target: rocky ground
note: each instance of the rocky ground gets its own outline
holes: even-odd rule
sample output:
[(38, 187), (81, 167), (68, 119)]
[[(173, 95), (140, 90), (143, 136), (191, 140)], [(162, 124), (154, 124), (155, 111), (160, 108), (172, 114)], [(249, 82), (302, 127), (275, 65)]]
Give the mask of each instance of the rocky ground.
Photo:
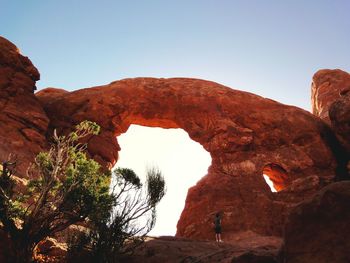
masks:
[[(222, 262), (249, 263), (350, 263), (350, 229), (349, 225), (350, 219), (350, 182), (336, 182), (325, 187), (313, 197), (301, 203), (292, 210), (288, 218), (283, 237), (269, 236), (263, 236), (251, 231), (247, 231), (223, 235), (224, 242), (220, 243), (213, 241), (203, 241), (177, 237), (148, 237), (145, 243), (136, 249), (133, 255), (123, 257), (120, 262), (131, 263), (182, 263), (196, 262), (201, 263)], [(49, 260), (56, 258), (54, 262), (64, 262), (65, 251), (61, 245), (50, 241), (43, 244), (44, 255), (50, 255)], [(85, 258), (86, 263), (90, 263), (89, 258)]]
[(133, 256), (125, 257), (121, 262), (130, 263), (142, 262), (147, 263), (157, 263), (161, 262), (176, 263), (203, 263), (222, 262), (251, 263), (255, 262), (266, 263), (273, 263), (277, 262), (278, 253), (282, 242), (281, 238), (270, 236), (260, 236), (252, 232), (246, 232), (242, 233), (238, 233), (233, 240), (218, 243), (214, 241), (197, 241), (183, 238), (169, 237), (151, 237), (137, 250)]

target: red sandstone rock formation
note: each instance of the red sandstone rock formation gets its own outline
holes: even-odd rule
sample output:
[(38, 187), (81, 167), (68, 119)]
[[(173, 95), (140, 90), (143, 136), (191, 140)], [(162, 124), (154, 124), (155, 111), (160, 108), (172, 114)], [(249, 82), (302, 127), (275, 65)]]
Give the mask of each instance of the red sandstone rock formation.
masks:
[(314, 75), (311, 89), (312, 109), (313, 114), (314, 114), (330, 124), (330, 121), (328, 112), (331, 105), (336, 100), (341, 97), (341, 95), (349, 91), (350, 91), (350, 74), (338, 69), (332, 70), (326, 69), (317, 71)]
[(24, 176), (29, 163), (33, 161), (33, 156), (41, 150), (46, 144), (45, 134), (48, 126), (49, 121), (45, 113), (37, 99), (34, 95), (35, 83), (40, 77), (39, 73), (27, 57), (22, 56), (16, 46), (4, 38), (0, 37), (0, 146), (0, 160), (5, 160), (10, 153), (17, 154), (19, 161), (17, 167), (20, 176)]
[[(208, 174), (189, 190), (185, 208), (179, 221), (177, 235), (199, 239), (212, 239), (212, 229), (211, 224), (214, 212), (223, 211), (223, 237), (227, 240), (239, 231), (250, 230), (263, 234), (281, 234), (284, 220), (290, 206), (313, 194), (321, 185), (329, 183), (335, 176), (336, 163), (328, 137), (329, 131), (326, 125), (308, 112), (245, 92), (234, 90), (216, 83), (202, 80), (181, 78), (167, 79), (142, 78), (121, 80), (103, 86), (71, 92), (51, 88), (37, 93), (37, 99), (33, 94), (35, 83), (39, 76), (36, 70), (27, 58), (20, 55), (15, 46), (1, 38), (0, 74), (1, 104), (0, 157), (4, 158), (7, 153), (14, 152), (19, 154), (19, 159), (25, 164), (32, 160), (35, 154), (46, 145), (45, 136), (50, 118), (49, 132), (56, 128), (63, 133), (71, 130), (74, 125), (85, 119), (95, 121), (102, 127), (102, 133), (90, 139), (88, 148), (89, 154), (106, 167), (112, 167), (118, 159), (119, 146), (115, 137), (126, 131), (131, 124), (168, 128), (181, 128), (188, 132), (191, 138), (201, 144), (211, 154), (212, 162)], [(262, 176), (263, 171), (271, 178), (279, 192), (272, 194)], [(304, 181), (311, 182), (306, 191), (299, 183)]]
[(338, 173), (339, 179), (350, 178), (350, 119), (350, 74), (340, 70), (320, 70), (314, 75), (313, 79), (312, 92), (314, 113), (319, 116), (327, 122), (335, 133), (337, 139), (340, 143), (335, 152), (339, 164)]
[[(159, 263), (163, 262), (170, 263), (186, 262), (217, 263), (226, 263), (230, 262), (239, 263), (277, 263), (277, 256), (281, 244), (281, 240), (275, 237), (262, 237), (252, 233), (241, 233), (236, 236), (234, 241), (230, 243), (226, 242), (220, 243), (204, 241), (197, 241), (181, 238), (168, 237), (150, 238), (140, 247), (136, 251), (133, 255), (121, 258), (119, 262), (126, 263)], [(89, 263), (88, 258), (84, 262)]]
[[(330, 182), (334, 176), (336, 164), (327, 141), (322, 135), (328, 129), (321, 121), (308, 112), (245, 92), (234, 90), (216, 83), (202, 80), (178, 78), (170, 79), (139, 78), (117, 81), (108, 85), (67, 93), (47, 90), (37, 93), (51, 121), (51, 128), (69, 130), (75, 124), (85, 119), (95, 121), (102, 126), (102, 134), (91, 139), (89, 143), (89, 152), (93, 157), (109, 167), (113, 166), (117, 160), (119, 147), (115, 137), (125, 132), (132, 123), (152, 127), (181, 128), (188, 132), (190, 137), (201, 144), (211, 154), (212, 164), (207, 175), (189, 190), (185, 208), (179, 221), (177, 235), (199, 239), (212, 239), (212, 229), (211, 224), (215, 211), (224, 212), (223, 221), (224, 236), (229, 239), (230, 233), (249, 229), (262, 234), (280, 234), (289, 202), (276, 201), (278, 194), (272, 194), (262, 176), (263, 170), (270, 176), (279, 190), (286, 188), (295, 180), (309, 176), (315, 176), (324, 183)], [(55, 100), (45, 101), (44, 96), (50, 98), (50, 92), (54, 93)]]
[(297, 263), (301, 262), (314, 263), (345, 263), (350, 262), (350, 229), (349, 225), (350, 219), (350, 182), (337, 182), (326, 187), (310, 201), (303, 203), (292, 211), (287, 223), (285, 231), (285, 237), (283, 252), (283, 258), (287, 258), (289, 263)]
[(343, 92), (340, 98), (339, 98), (330, 105), (329, 114), (332, 128), (338, 136), (338, 138), (346, 148), (349, 154), (350, 152), (350, 86), (348, 92)]

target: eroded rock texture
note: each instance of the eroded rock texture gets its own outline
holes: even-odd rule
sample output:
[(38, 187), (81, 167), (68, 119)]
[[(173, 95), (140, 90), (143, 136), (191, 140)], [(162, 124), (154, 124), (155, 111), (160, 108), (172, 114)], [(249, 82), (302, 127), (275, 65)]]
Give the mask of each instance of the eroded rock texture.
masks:
[[(207, 175), (188, 191), (186, 205), (178, 224), (178, 236), (200, 239), (212, 239), (212, 228), (213, 214), (217, 211), (223, 212), (223, 227), (226, 239), (232, 233), (248, 229), (263, 234), (280, 234), (286, 212), (292, 201), (272, 193), (262, 177), (263, 171), (270, 176), (279, 190), (287, 189), (295, 180), (316, 175), (318, 182), (311, 192), (315, 192), (319, 187), (319, 182), (328, 183), (333, 179), (336, 164), (324, 133), (328, 129), (321, 121), (308, 112), (245, 92), (234, 90), (213, 82), (195, 79), (176, 78), (172, 79), (138, 78), (117, 81), (108, 85), (75, 91), (69, 93), (52, 89), (37, 93), (51, 121), (51, 129), (68, 130), (75, 124), (86, 119), (95, 121), (102, 126), (102, 134), (91, 139), (89, 143), (89, 152), (96, 159), (110, 167), (117, 161), (119, 148), (116, 137), (127, 130), (132, 123), (151, 127), (174, 128), (181, 128), (188, 132), (190, 137), (202, 145), (211, 154), (212, 162)], [(294, 193), (300, 201), (306, 196)]]
[[(79, 122), (86, 119), (95, 121), (102, 127), (102, 133), (89, 139), (88, 152), (97, 160), (107, 168), (111, 168), (118, 159), (119, 146), (116, 137), (125, 132), (132, 123), (152, 127), (175, 128), (183, 128), (193, 140), (199, 143), (211, 154), (212, 162), (207, 174), (193, 187), (189, 189), (185, 207), (178, 224), (178, 236), (199, 239), (213, 239), (212, 221), (214, 213), (220, 211), (223, 215), (223, 238), (227, 240), (235, 233), (242, 231), (249, 230), (265, 235), (280, 235), (286, 215), (290, 207), (312, 195), (322, 186), (332, 181), (335, 175), (336, 163), (333, 153), (333, 147), (329, 138), (330, 130), (320, 119), (305, 111), (245, 92), (234, 90), (216, 83), (203, 80), (179, 78), (167, 79), (141, 78), (121, 80), (102, 86), (70, 92), (52, 88), (41, 91), (34, 96), (35, 82), (39, 77), (38, 72), (27, 58), (20, 55), (14, 45), (1, 38), (0, 76), (1, 98), (0, 158), (5, 158), (8, 153), (17, 152), (22, 163), (21, 170), (24, 177), (25, 164), (32, 160), (37, 152), (47, 146), (45, 137), (55, 128), (60, 132), (68, 132)], [(268, 174), (279, 193), (272, 193), (262, 177), (263, 173)], [(189, 174), (180, 174), (179, 180)]]
[(41, 150), (46, 144), (45, 134), (48, 126), (49, 121), (43, 109), (34, 94), (35, 87), (35, 83), (40, 77), (39, 73), (28, 58), (21, 55), (16, 46), (4, 38), (0, 37), (0, 160), (6, 160), (10, 153), (17, 155), (18, 161), (17, 171), (20, 176), (24, 176), (29, 163), (33, 161), (33, 156)]
[(337, 182), (326, 187), (310, 201), (301, 204), (293, 210), (288, 220), (286, 227), (284, 240), (283, 257), (286, 258), (288, 263), (326, 263), (330, 262), (339, 263), (345, 263), (350, 262), (350, 229), (349, 225), (350, 219), (350, 182)]
[[(209, 263), (256, 263), (277, 263), (277, 257), (281, 243), (280, 239), (273, 237), (263, 237), (255, 235), (247, 235), (245, 240), (243, 232), (233, 242), (215, 243), (215, 241), (196, 241), (182, 238), (170, 237), (166, 237), (150, 238), (140, 247), (136, 251), (133, 255), (121, 258), (119, 262), (126, 263), (136, 263), (140, 262), (147, 263), (165, 262), (170, 263), (177, 263), (181, 262), (186, 263), (194, 262)], [(88, 257), (84, 262), (90, 263)]]
[(344, 147), (346, 147), (347, 150), (350, 154), (350, 87), (348, 93), (343, 93), (342, 96), (332, 103), (330, 107), (329, 112), (332, 128), (338, 136), (338, 138), (341, 142)]
[(312, 88), (313, 108), (314, 114), (318, 115), (330, 125), (336, 136), (336, 141), (332, 144), (338, 144), (335, 154), (339, 164), (337, 172), (339, 179), (350, 179), (350, 74), (340, 70), (320, 70), (314, 75)]
[(311, 88), (312, 110), (313, 114), (314, 114), (330, 124), (329, 113), (329, 109), (332, 103), (334, 102), (346, 93), (350, 91), (350, 74), (344, 71), (338, 69), (332, 70), (328, 69), (320, 70), (314, 74)]

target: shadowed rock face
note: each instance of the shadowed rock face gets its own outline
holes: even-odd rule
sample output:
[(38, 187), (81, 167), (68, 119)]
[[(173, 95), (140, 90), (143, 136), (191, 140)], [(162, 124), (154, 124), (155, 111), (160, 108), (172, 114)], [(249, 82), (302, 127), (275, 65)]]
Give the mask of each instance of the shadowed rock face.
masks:
[[(141, 78), (121, 80), (102, 86), (70, 92), (52, 88), (41, 91), (34, 96), (35, 82), (40, 75), (28, 59), (19, 54), (16, 47), (5, 39), (0, 39), (0, 70), (1, 104), (0, 155), (4, 159), (9, 152), (18, 153), (21, 161), (19, 175), (25, 176), (25, 169), (37, 152), (47, 146), (45, 135), (57, 128), (59, 132), (67, 132), (73, 129), (74, 125), (85, 119), (95, 121), (102, 127), (102, 133), (98, 136), (90, 138), (88, 148), (89, 154), (107, 168), (111, 168), (118, 159), (119, 146), (116, 137), (125, 132), (132, 123), (151, 127), (174, 128), (183, 128), (193, 140), (199, 143), (211, 154), (212, 162), (207, 174), (193, 187), (189, 189), (185, 207), (178, 224), (177, 235), (197, 239), (212, 239), (213, 233), (212, 226), (213, 214), (220, 210), (223, 214), (223, 238), (229, 240), (230, 235), (240, 231), (251, 230), (261, 234), (280, 234), (286, 214), (291, 206), (316, 192), (320, 186), (329, 182), (334, 178), (336, 163), (328, 141), (329, 131), (322, 121), (308, 112), (245, 92), (234, 90), (216, 83), (204, 80), (180, 78), (167, 79)], [(262, 176), (263, 170), (271, 179), (280, 192), (272, 194)], [(302, 186), (303, 182), (309, 182), (306, 188)]]
[(339, 164), (337, 171), (339, 179), (350, 179), (350, 74), (340, 70), (320, 70), (314, 75), (312, 88), (313, 108), (313, 112), (327, 122), (331, 127), (335, 134), (337, 139), (340, 143), (336, 152), (336, 157)]
[(338, 136), (339, 140), (341, 141), (343, 146), (345, 146), (349, 154), (350, 152), (350, 89), (349, 87), (349, 92), (342, 94), (342, 96), (332, 103), (329, 110), (329, 113), (331, 121), (332, 128)]
[(33, 161), (33, 156), (46, 145), (46, 139), (45, 135), (49, 121), (43, 109), (34, 94), (35, 86), (35, 81), (39, 80), (40, 76), (38, 71), (27, 57), (22, 56), (16, 46), (4, 38), (0, 37), (0, 160), (6, 160), (10, 153), (17, 154), (18, 158), (18, 164), (17, 168), (20, 175), (24, 175), (29, 163)]
[(138, 78), (117, 81), (107, 85), (68, 93), (51, 89), (37, 93), (51, 121), (51, 128), (57, 128), (65, 131), (71, 129), (72, 125), (86, 119), (95, 121), (102, 126), (102, 134), (91, 139), (88, 148), (91, 155), (109, 168), (117, 161), (119, 148), (116, 137), (127, 130), (131, 124), (167, 128), (183, 128), (193, 140), (198, 142), (211, 154), (212, 162), (207, 175), (189, 190), (184, 210), (179, 221), (177, 235), (200, 239), (212, 239), (213, 214), (218, 211), (223, 211), (223, 227), (226, 238), (231, 233), (248, 229), (264, 234), (280, 234), (289, 203), (282, 200), (275, 201), (279, 193), (273, 195), (262, 177), (264, 168), (270, 167), (270, 176), (279, 190), (286, 188), (296, 179), (316, 175), (323, 182), (328, 183), (334, 176), (335, 162), (329, 147), (322, 136), (327, 127), (311, 114), (295, 107), (288, 106), (245, 92), (234, 90), (213, 82), (195, 79), (175, 78), (171, 79)]
[(329, 109), (332, 103), (334, 102), (346, 93), (350, 91), (350, 74), (344, 71), (337, 69), (333, 70), (327, 69), (322, 69), (314, 74), (311, 88), (312, 110), (313, 114), (314, 114), (330, 124), (329, 113)]
[(326, 263), (330, 262), (339, 263), (345, 263), (350, 262), (350, 230), (349, 226), (350, 218), (350, 182), (337, 182), (322, 189), (313, 199), (303, 203), (298, 206), (292, 211), (290, 216), (286, 225), (283, 249), (282, 250), (283, 258), (288, 259), (287, 263)]

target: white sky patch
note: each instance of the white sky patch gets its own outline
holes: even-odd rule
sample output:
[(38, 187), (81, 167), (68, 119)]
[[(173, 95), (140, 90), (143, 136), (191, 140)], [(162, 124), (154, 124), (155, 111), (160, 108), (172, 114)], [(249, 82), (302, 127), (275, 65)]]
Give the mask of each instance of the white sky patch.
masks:
[(276, 192), (278, 191), (274, 188), (273, 183), (267, 175), (263, 174), (263, 176), (266, 182), (269, 186), (272, 192)]
[(188, 188), (192, 186), (206, 174), (211, 162), (210, 154), (198, 143), (192, 140), (184, 130), (180, 129), (171, 129), (153, 128), (136, 125), (131, 125), (127, 132), (119, 136), (118, 140), (121, 150), (119, 153), (119, 159), (116, 166), (120, 167), (133, 169), (140, 178), (145, 181), (146, 167), (157, 166), (162, 172), (166, 182), (167, 191), (165, 196), (157, 207), (157, 221), (155, 227), (149, 234), (154, 236), (165, 235), (175, 235), (176, 231), (176, 225), (184, 206)]

